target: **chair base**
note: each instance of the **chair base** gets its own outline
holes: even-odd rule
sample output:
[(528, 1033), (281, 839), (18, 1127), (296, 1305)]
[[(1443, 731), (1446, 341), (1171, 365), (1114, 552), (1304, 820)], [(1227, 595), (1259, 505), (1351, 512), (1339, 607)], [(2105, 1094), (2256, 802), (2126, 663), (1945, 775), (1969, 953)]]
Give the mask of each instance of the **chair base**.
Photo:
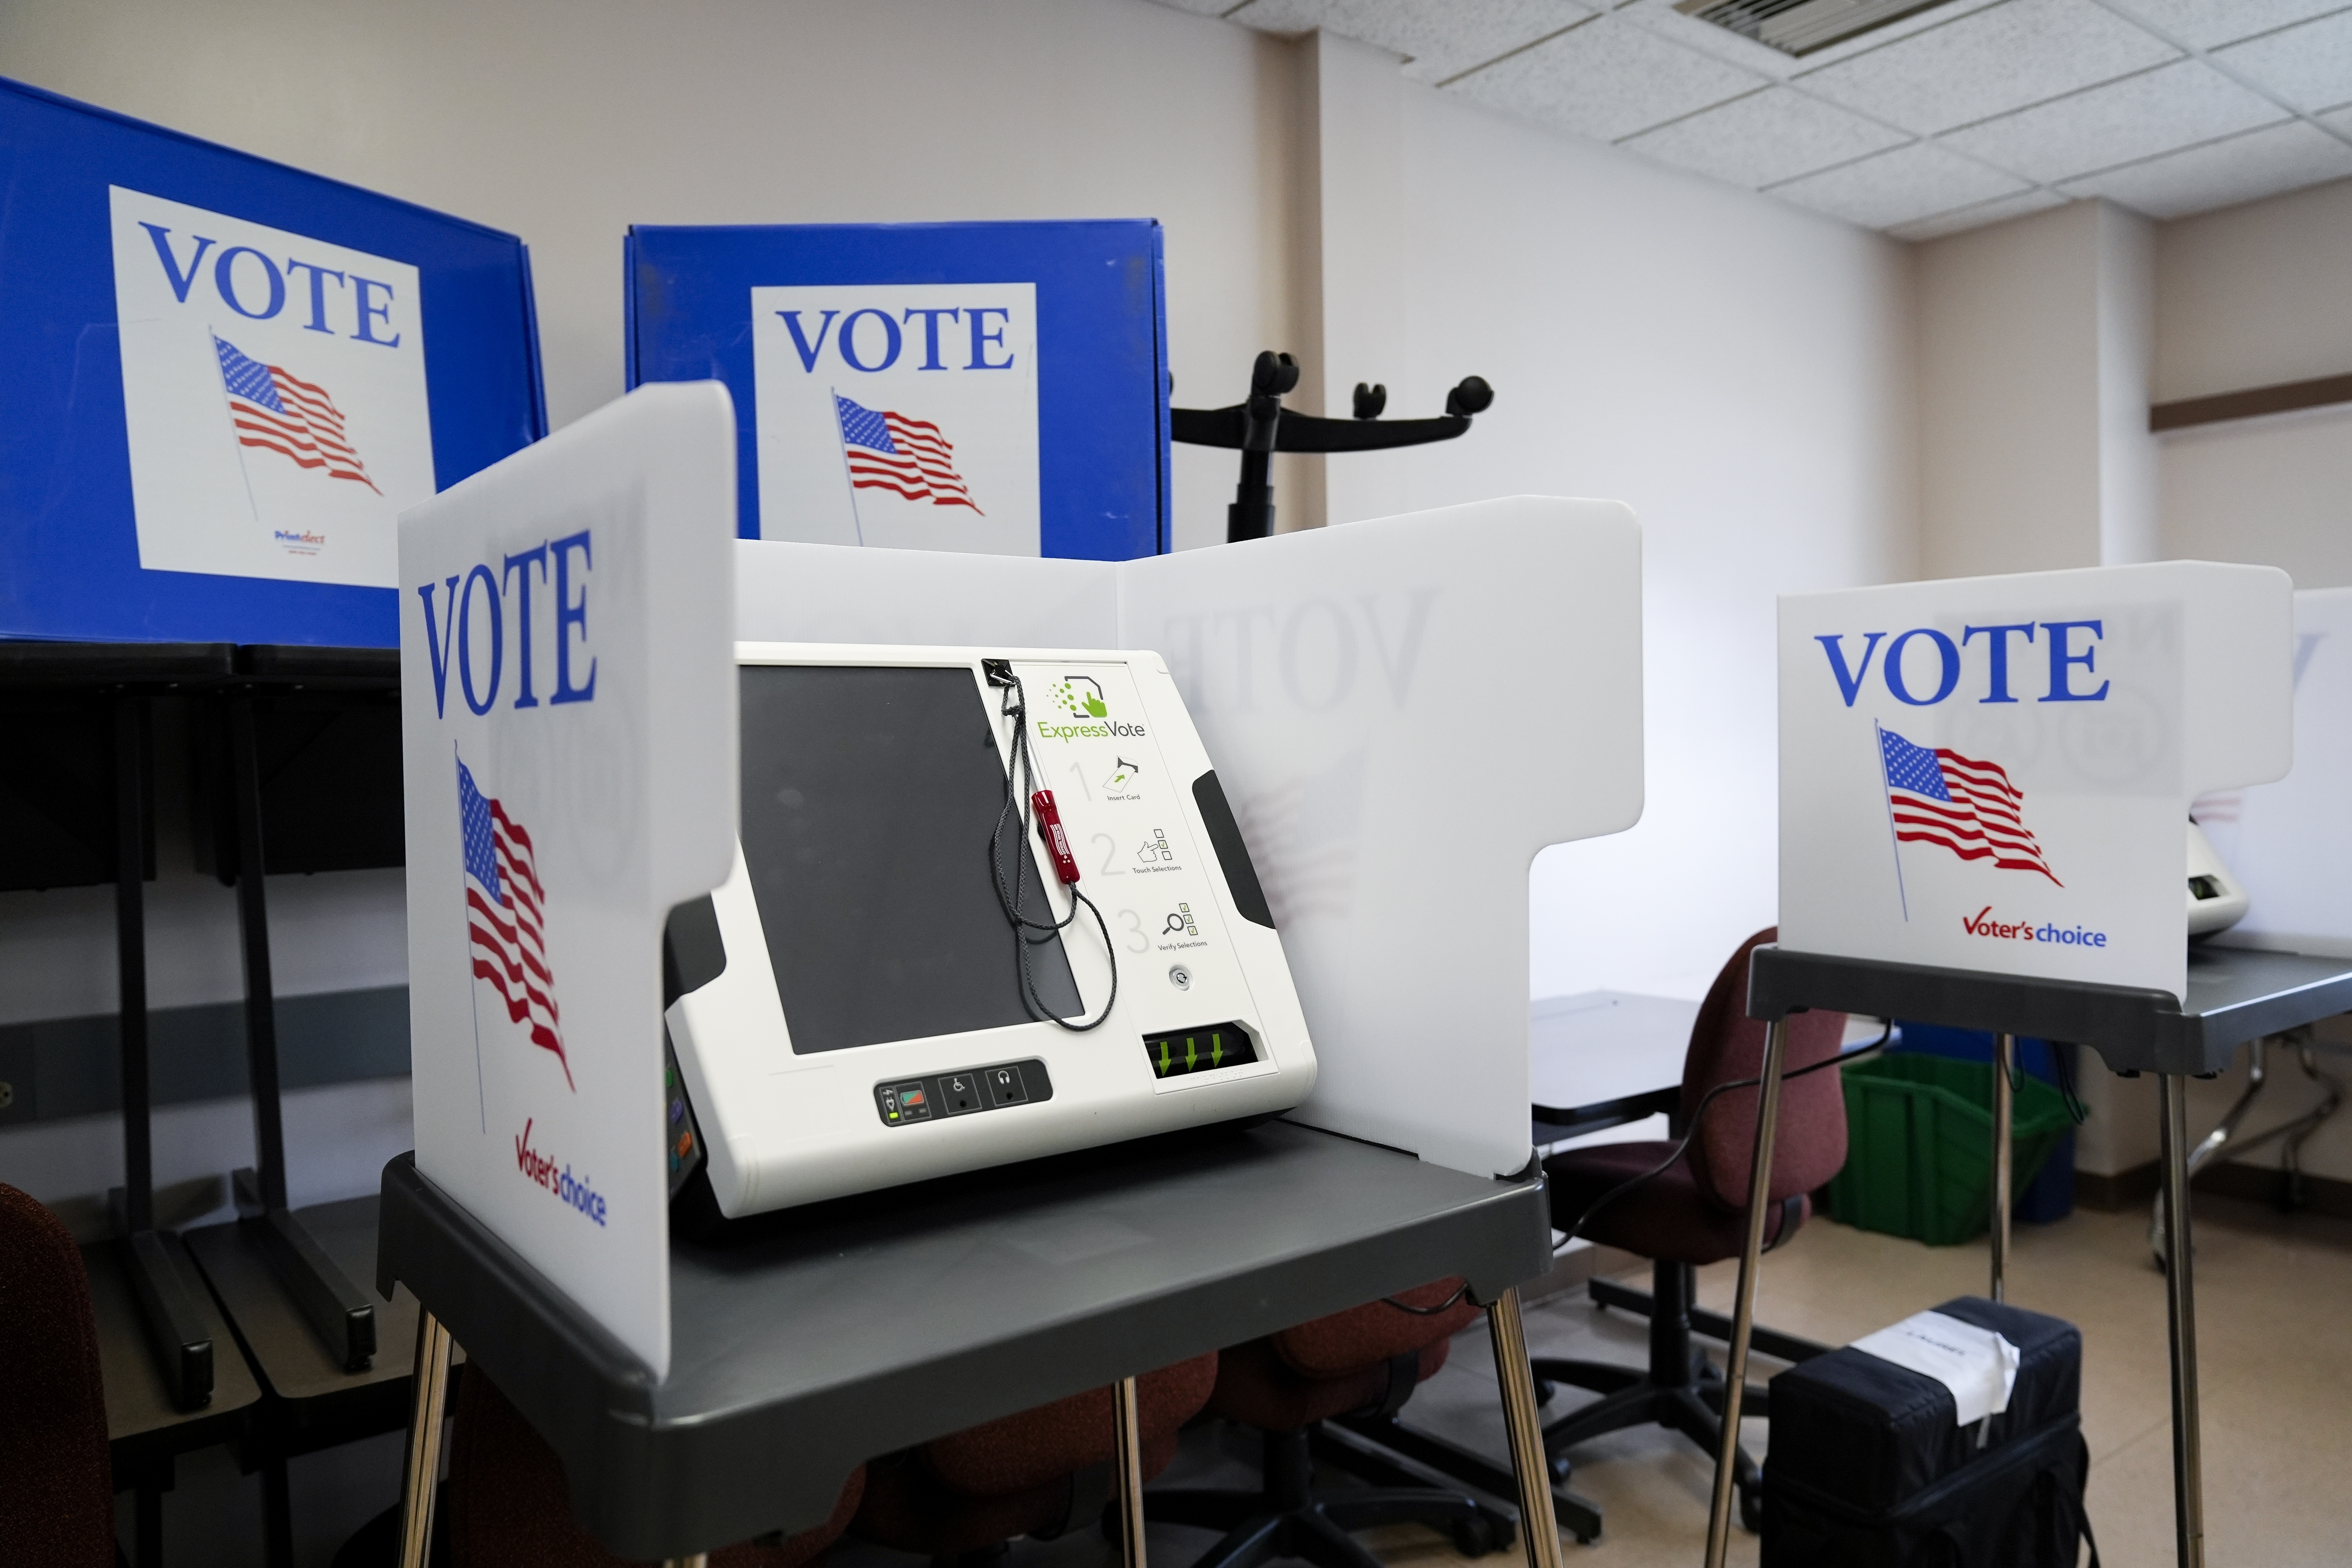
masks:
[[(1696, 1358), (1689, 1382), (1684, 1386), (1658, 1385), (1638, 1370), (1607, 1364), (1546, 1358), (1531, 1361), (1538, 1378), (1603, 1393), (1601, 1398), (1549, 1424), (1543, 1436), (1555, 1479), (1564, 1483), (1572, 1468), (1567, 1449), (1611, 1432), (1656, 1424), (1688, 1437), (1712, 1461), (1721, 1449), (1723, 1390), (1721, 1374), (1701, 1358)], [(1761, 1472), (1744, 1447), (1736, 1451), (1735, 1484), (1739, 1493), (1742, 1526), (1755, 1533), (1761, 1526)], [(1768, 1415), (1765, 1388), (1749, 1384), (1744, 1396), (1743, 1416)]]
[[(1723, 1436), (1724, 1376), (1692, 1342), (1695, 1270), (1687, 1265), (1660, 1259), (1654, 1266), (1654, 1293), (1650, 1303), (1650, 1353), (1648, 1368), (1561, 1359), (1532, 1358), (1531, 1370), (1542, 1394), (1563, 1383), (1602, 1396), (1546, 1425), (1543, 1442), (1556, 1481), (1565, 1482), (1571, 1469), (1570, 1448), (1610, 1432), (1654, 1425), (1686, 1436), (1712, 1461), (1720, 1452)], [(1742, 1525), (1751, 1532), (1761, 1531), (1761, 1471), (1744, 1447), (1735, 1447), (1734, 1482), (1739, 1497)], [(1769, 1418), (1769, 1392), (1750, 1384), (1743, 1393), (1743, 1416)]]
[[(1146, 1519), (1157, 1522), (1220, 1530), (1223, 1537), (1194, 1563), (1194, 1568), (1253, 1568), (1278, 1557), (1299, 1557), (1318, 1568), (1381, 1568), (1378, 1558), (1353, 1539), (1351, 1531), (1396, 1523), (1419, 1523), (1445, 1533), (1464, 1557), (1476, 1557), (1509, 1546), (1517, 1537), (1512, 1518), (1463, 1493), (1430, 1487), (1385, 1484), (1369, 1491), (1318, 1498), (1312, 1491), (1311, 1427), (1286, 1433), (1265, 1433), (1262, 1490), (1253, 1492), (1201, 1489), (1147, 1489), (1144, 1499)], [(1353, 1472), (1378, 1463), (1370, 1457), (1328, 1455)], [(1116, 1519), (1106, 1513), (1106, 1531), (1116, 1533)], [(1399, 1468), (1396, 1478), (1412, 1479)]]
[[(1793, 1364), (1830, 1353), (1835, 1347), (1759, 1326), (1751, 1327), (1751, 1350)], [(1588, 1282), (1588, 1296), (1598, 1306), (1617, 1308), (1647, 1319), (1653, 1315), (1654, 1295), (1598, 1276)], [(1691, 1331), (1696, 1335), (1728, 1343), (1733, 1331), (1730, 1320), (1720, 1314), (1694, 1306), (1687, 1311)]]
[[(1418, 1427), (1406, 1425), (1398, 1415), (1348, 1416), (1325, 1425), (1316, 1435), (1316, 1452), (1343, 1468), (1374, 1481), (1395, 1478), (1407, 1484), (1421, 1479), (1389, 1456), (1395, 1456), (1491, 1497), (1516, 1501), (1519, 1496), (1517, 1480), (1508, 1467)], [(1551, 1487), (1556, 1522), (1580, 1544), (1591, 1544), (1602, 1533), (1603, 1517), (1600, 1506), (1568, 1489), (1556, 1475)]]

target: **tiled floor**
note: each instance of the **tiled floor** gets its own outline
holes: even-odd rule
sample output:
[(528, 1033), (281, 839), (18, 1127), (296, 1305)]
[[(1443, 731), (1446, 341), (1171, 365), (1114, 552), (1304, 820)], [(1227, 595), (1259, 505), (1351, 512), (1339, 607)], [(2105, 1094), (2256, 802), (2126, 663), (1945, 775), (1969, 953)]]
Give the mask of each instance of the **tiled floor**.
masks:
[[(2352, 1302), (2352, 1223), (2307, 1214), (2285, 1219), (2256, 1205), (2200, 1195), (2196, 1264), (2203, 1394), (2209, 1561), (2289, 1568), (2352, 1563), (2352, 1341), (2344, 1322)], [(2070, 1319), (2084, 1331), (2084, 1415), (2092, 1455), (2089, 1507), (2108, 1568), (2155, 1568), (2173, 1562), (2168, 1358), (2162, 1278), (2150, 1264), (2144, 1214), (2083, 1214), (2053, 1226), (2018, 1229), (2010, 1276), (2011, 1300)], [(1766, 1260), (1759, 1289), (1759, 1321), (1797, 1335), (1839, 1343), (1952, 1297), (1986, 1289), (1984, 1244), (1937, 1249), (1818, 1221)], [(1689, 1444), (1654, 1429), (1600, 1439), (1579, 1452), (1572, 1487), (1605, 1510), (1605, 1534), (1591, 1547), (1567, 1546), (1568, 1568), (1691, 1568), (1702, 1561), (1712, 1462)], [(1483, 1326), (1458, 1338), (1448, 1367), (1415, 1394), (1406, 1417), (1499, 1458), (1505, 1453), (1491, 1357)], [(1641, 1320), (1594, 1309), (1580, 1292), (1530, 1310), (1527, 1328), (1535, 1352), (1640, 1363), (1646, 1349)], [(1213, 1425), (1193, 1429), (1163, 1484), (1246, 1486), (1253, 1480), (1256, 1447), (1251, 1434)], [(1454, 1568), (1464, 1561), (1435, 1533), (1402, 1525), (1361, 1537), (1392, 1568)], [(1055, 1543), (1016, 1542), (1007, 1568), (1103, 1568), (1118, 1557), (1089, 1531)], [(1208, 1532), (1154, 1526), (1147, 1544), (1160, 1568), (1183, 1568), (1214, 1542)], [(842, 1568), (903, 1568), (913, 1560), (846, 1543), (833, 1555)], [(1701, 1301), (1727, 1310), (1736, 1269), (1725, 1264), (1700, 1272)], [(1735, 1531), (1731, 1562), (1756, 1563), (1756, 1539)], [(1517, 1549), (1485, 1560), (1486, 1568), (1517, 1568)], [(1766, 1424), (1748, 1423), (1750, 1448), (1761, 1458)], [(1780, 1369), (1759, 1357), (1757, 1377)]]
[[(2352, 1496), (2345, 1465), (2352, 1451), (2352, 1339), (2346, 1336), (2345, 1308), (2352, 1302), (2352, 1222), (2304, 1214), (2285, 1219), (2260, 1206), (2200, 1195), (2196, 1258), (2209, 1560), (2283, 1567), (2352, 1563)], [(2174, 1557), (2167, 1336), (2162, 1278), (2149, 1261), (2144, 1214), (2079, 1214), (2057, 1225), (2017, 1230), (2010, 1277), (2010, 1300), (2074, 1321), (2084, 1332), (2084, 1416), (2093, 1460), (2088, 1505), (2109, 1568), (2170, 1563)], [(1759, 1321), (1790, 1332), (1838, 1343), (1954, 1296), (1986, 1289), (1983, 1244), (1938, 1249), (1821, 1222), (1766, 1260), (1759, 1289)], [(1572, 1486), (1604, 1508), (1608, 1525), (1601, 1542), (1569, 1555), (1624, 1568), (1701, 1561), (1712, 1465), (1691, 1445), (1655, 1430), (1600, 1440), (1580, 1453)], [(1482, 1339), (1465, 1336), (1449, 1368), (1415, 1399), (1414, 1417), (1500, 1453), (1492, 1364)], [(1641, 1321), (1595, 1310), (1580, 1296), (1549, 1302), (1529, 1313), (1529, 1339), (1537, 1352), (1640, 1363), (1645, 1352)], [(1701, 1301), (1727, 1310), (1737, 1271), (1728, 1264), (1701, 1271)], [(1426, 1536), (1426, 1553), (1389, 1542), (1393, 1563), (1446, 1555)], [(1755, 1561), (1754, 1538), (1736, 1535), (1733, 1562)], [(1760, 1456), (1766, 1426), (1749, 1423), (1750, 1440)]]

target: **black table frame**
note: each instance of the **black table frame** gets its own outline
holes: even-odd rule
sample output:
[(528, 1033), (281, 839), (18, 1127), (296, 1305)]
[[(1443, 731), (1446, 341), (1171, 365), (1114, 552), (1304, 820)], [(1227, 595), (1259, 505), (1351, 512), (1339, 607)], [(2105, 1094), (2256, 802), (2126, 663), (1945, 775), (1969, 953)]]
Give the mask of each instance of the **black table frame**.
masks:
[[(405, 1282), (424, 1305), (404, 1499), (403, 1564), (419, 1564), (429, 1531), (442, 1395), (438, 1367), (454, 1334), (562, 1458), (576, 1517), (618, 1554), (685, 1563), (730, 1542), (821, 1522), (850, 1470), (867, 1458), (1106, 1383), (1129, 1392), (1138, 1373), (1454, 1274), (1488, 1310), (1512, 1447), (1522, 1532), (1534, 1568), (1557, 1568), (1559, 1551), (1515, 1287), (1549, 1267), (1549, 1222), (1544, 1184), (1533, 1165), (1516, 1181), (1483, 1181), (1334, 1134), (1276, 1122), (1144, 1141), (766, 1216), (741, 1238), (670, 1247), (675, 1364), (662, 1382), (404, 1157), (387, 1167), (383, 1191), (378, 1291)], [(1024, 1237), (1118, 1236), (1135, 1236), (1108, 1258), (1033, 1270), (1007, 1257)], [(1122, 1502), (1137, 1508), (1133, 1466), (1122, 1463)], [(1130, 1563), (1141, 1562), (1140, 1531), (1124, 1531)], [(924, 1279), (943, 1302), (910, 1293)]]
[[(212, 1310), (189, 1254), (154, 1228), (143, 882), (154, 875), (154, 784), (150, 729), (157, 698), (186, 699), (197, 786), (197, 852), (238, 894), (248, 1073), (256, 1121), (257, 1168), (233, 1173), (246, 1237), (347, 1372), (362, 1373), (375, 1352), (373, 1304), (289, 1213), (264, 877), (247, 870), (306, 871), (399, 864), (397, 649), (191, 644), (0, 641), (0, 700), (85, 710), (103, 722), (103, 754), (84, 758), (81, 771), (109, 777), (112, 809), (107, 822), (46, 821), (51, 838), (79, 839), (80, 865), (0, 863), (0, 886), (38, 888), (111, 884), (115, 889), (126, 1172), (118, 1259), (159, 1375), (180, 1418), (173, 1426), (116, 1443), (117, 1470), (138, 1493), (135, 1555), (142, 1568), (159, 1560), (160, 1495), (171, 1486), (173, 1455), (228, 1439), (239, 1445), (245, 1468), (264, 1472), (266, 1562), (291, 1561), (285, 1462), (290, 1454), (398, 1426), (404, 1418), (405, 1390), (336, 1395), (294, 1418), (273, 1395), (225, 1411), (209, 1409), (216, 1383), (246, 1384), (211, 1325)], [(264, 856), (264, 826), (283, 816), (267, 810), (263, 751), (274, 711), (288, 701), (374, 706), (389, 722), (391, 814), (354, 852), (307, 831), (293, 852)], [(334, 773), (342, 760), (295, 747), (300, 763)], [(126, 1336), (101, 1332), (110, 1347)]]
[[(152, 703), (156, 697), (204, 690), (228, 675), (233, 655), (228, 644), (113, 644), (0, 641), (0, 697), (37, 703), (55, 700), (106, 714), (109, 721), (107, 771), (113, 802), (110, 842), (83, 844), (93, 863), (81, 873), (11, 867), (0, 881), (13, 888), (112, 884), (115, 893), (125, 1168), (121, 1258), (150, 1345), (173, 1403), (184, 1413), (200, 1412), (213, 1398), (215, 1343), (197, 1303), (196, 1291), (154, 1226), (149, 1024), (142, 886), (153, 874), (153, 790), (151, 736)], [(141, 1518), (151, 1512), (152, 1500), (142, 1489)], [(47, 824), (73, 837), (73, 824)], [(55, 766), (58, 759), (43, 758), (36, 765)]]
[[(329, 1257), (289, 1208), (266, 886), (268, 872), (302, 872), (401, 863), (396, 856), (319, 853), (268, 853), (263, 736), (281, 702), (320, 700), (376, 709), (392, 721), (391, 739), (397, 747), (397, 649), (250, 646), (236, 649), (235, 674), (217, 689), (216, 742), (199, 767), (200, 796), (224, 795), (226, 809), (213, 812), (211, 852), (220, 878), (236, 890), (244, 979), (247, 1069), (255, 1116), (256, 1166), (233, 1174), (242, 1221), (281, 1286), (349, 1373), (366, 1371), (378, 1349), (373, 1300)], [(324, 771), (340, 775), (353, 771), (330, 759)], [(284, 1533), (273, 1513), (271, 1540)]]

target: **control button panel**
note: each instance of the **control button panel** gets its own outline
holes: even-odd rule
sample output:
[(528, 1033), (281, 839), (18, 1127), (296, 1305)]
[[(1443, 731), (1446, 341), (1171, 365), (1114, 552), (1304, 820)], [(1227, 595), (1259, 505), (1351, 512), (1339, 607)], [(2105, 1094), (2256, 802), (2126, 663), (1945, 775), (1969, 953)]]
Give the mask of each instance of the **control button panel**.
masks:
[(1053, 1088), (1045, 1062), (1033, 1058), (921, 1078), (877, 1083), (873, 1089), (877, 1111), (884, 1125), (894, 1127), (1044, 1101), (1052, 1099)]
[(1147, 1036), (1143, 1042), (1156, 1079), (1173, 1079), (1258, 1061), (1249, 1033), (1237, 1023), (1227, 1022)]

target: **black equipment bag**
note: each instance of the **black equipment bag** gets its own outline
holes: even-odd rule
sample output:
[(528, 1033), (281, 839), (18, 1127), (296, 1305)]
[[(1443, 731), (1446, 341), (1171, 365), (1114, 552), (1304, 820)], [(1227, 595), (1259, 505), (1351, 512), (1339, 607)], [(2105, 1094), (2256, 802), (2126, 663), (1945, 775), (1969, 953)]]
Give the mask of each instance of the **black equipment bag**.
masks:
[(2083, 1501), (2089, 1460), (2079, 1419), (2080, 1334), (2062, 1320), (1968, 1296), (1934, 1309), (1953, 1319), (1998, 1332), (2018, 1347), (2021, 1358), (2008, 1410), (1965, 1427), (1958, 1426), (1951, 1391), (1934, 1379), (1850, 1347), (1797, 1364), (1769, 1383), (1769, 1447), (1764, 1469), (1762, 1568), (2076, 1568), (2079, 1544), (2091, 1534)]

